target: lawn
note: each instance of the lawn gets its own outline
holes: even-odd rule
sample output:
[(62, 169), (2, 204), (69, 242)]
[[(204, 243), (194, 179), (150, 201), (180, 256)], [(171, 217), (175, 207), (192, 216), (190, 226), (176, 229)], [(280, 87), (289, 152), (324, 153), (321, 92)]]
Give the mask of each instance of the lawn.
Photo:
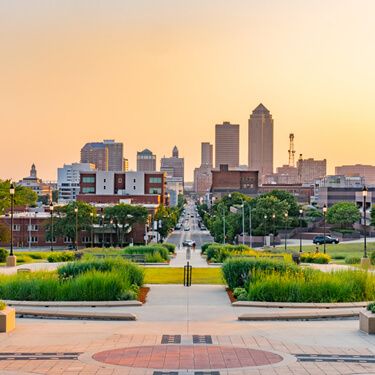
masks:
[[(345, 264), (345, 257), (357, 257), (361, 258), (363, 255), (363, 242), (361, 243), (351, 243), (329, 244), (326, 245), (326, 253), (331, 256), (333, 263), (341, 264)], [(302, 247), (304, 252), (315, 252), (316, 245), (306, 245)], [(368, 256), (370, 256), (370, 252), (375, 251), (375, 242), (367, 243)], [(297, 252), (299, 251), (299, 246), (292, 246), (287, 249)], [(323, 252), (323, 244), (319, 248), (320, 252)], [(338, 257), (343, 259), (334, 259)]]
[[(149, 267), (145, 269), (145, 277), (144, 284), (183, 284), (183, 268), (155, 268)], [(193, 268), (192, 273), (192, 284), (225, 284), (222, 277), (221, 268)]]

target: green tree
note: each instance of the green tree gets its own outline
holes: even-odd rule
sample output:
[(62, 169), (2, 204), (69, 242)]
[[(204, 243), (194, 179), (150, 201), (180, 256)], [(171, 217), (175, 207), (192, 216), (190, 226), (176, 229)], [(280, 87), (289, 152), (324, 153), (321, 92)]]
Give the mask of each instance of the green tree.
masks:
[(297, 217), (299, 214), (299, 206), (297, 201), (295, 197), (290, 193), (286, 191), (280, 190), (272, 190), (272, 191), (261, 195), (261, 197), (265, 197), (272, 196), (276, 197), (279, 201), (285, 201), (289, 204), (288, 213), (289, 217)]
[[(84, 202), (77, 201), (68, 204), (68, 205), (60, 207), (56, 206), (56, 216), (54, 220), (54, 236), (66, 236), (72, 239), (72, 240), (75, 245), (76, 231), (76, 215), (75, 208), (79, 209), (78, 210), (77, 215), (77, 226), (78, 232), (85, 230), (90, 230), (91, 226), (91, 218), (90, 213), (96, 214), (95, 208), (92, 206)], [(48, 224), (47, 229), (47, 238), (50, 238), (50, 228)]]
[(371, 208), (371, 225), (375, 225), (375, 210), (373, 205)]
[(136, 224), (145, 224), (148, 216), (148, 212), (146, 208), (141, 206), (135, 206), (127, 204), (119, 204), (112, 207), (105, 208), (105, 215), (107, 219), (113, 219), (116, 227), (116, 231), (118, 235), (118, 239), (120, 246), (123, 246), (125, 242), (125, 236), (132, 231), (133, 226)]
[[(16, 185), (15, 188), (14, 202), (15, 206), (31, 206), (36, 204), (37, 198), (37, 194), (31, 189), (20, 185)], [(11, 206), (11, 200), (9, 191), (11, 183), (9, 179), (5, 181), (0, 180), (0, 213), (2, 213)]]
[(4, 223), (0, 223), (0, 242), (2, 243), (6, 243), (10, 241), (10, 228)]
[(355, 222), (360, 220), (361, 216), (360, 211), (354, 203), (348, 202), (338, 202), (328, 209), (327, 216), (327, 222), (331, 224), (338, 225), (342, 228), (351, 227)]
[(274, 232), (274, 227), (276, 228), (284, 225), (285, 219), (285, 214), (289, 209), (289, 203), (285, 200), (279, 200), (276, 196), (272, 195), (265, 195), (257, 198), (255, 208), (253, 212), (254, 224), (255, 229), (256, 227), (257, 234), (269, 234), (270, 232)]
[(158, 233), (160, 234), (161, 240), (163, 240), (178, 222), (179, 214), (180, 211), (178, 207), (167, 207), (163, 205), (160, 205), (155, 215), (154, 220), (158, 222)]

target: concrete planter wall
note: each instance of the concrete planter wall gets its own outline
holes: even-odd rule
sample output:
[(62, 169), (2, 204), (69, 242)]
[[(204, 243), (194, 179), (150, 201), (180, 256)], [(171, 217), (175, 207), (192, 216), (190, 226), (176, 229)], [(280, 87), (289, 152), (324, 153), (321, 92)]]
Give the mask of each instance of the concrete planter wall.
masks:
[(366, 310), (364, 310), (359, 312), (359, 328), (360, 330), (369, 334), (375, 334), (375, 314), (370, 311)]
[(332, 235), (332, 236), (336, 237), (341, 241), (356, 239), (360, 239), (360, 234), (359, 232), (345, 233), (338, 232), (334, 231), (331, 231)]
[(15, 309), (10, 307), (6, 307), (4, 310), (0, 310), (0, 333), (3, 332), (9, 332), (15, 329)]

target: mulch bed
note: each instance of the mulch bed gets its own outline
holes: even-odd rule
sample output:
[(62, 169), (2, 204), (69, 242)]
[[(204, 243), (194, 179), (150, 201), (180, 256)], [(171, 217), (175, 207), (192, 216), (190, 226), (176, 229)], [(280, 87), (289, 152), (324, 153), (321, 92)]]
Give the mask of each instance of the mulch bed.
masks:
[(230, 298), (231, 303), (236, 302), (237, 300), (234, 296), (232, 290), (231, 290), (228, 288), (226, 288), (226, 290), (229, 300)]
[(138, 297), (138, 301), (143, 302), (141, 303), (146, 303), (147, 297), (147, 295), (150, 289), (149, 287), (141, 287), (139, 293)]

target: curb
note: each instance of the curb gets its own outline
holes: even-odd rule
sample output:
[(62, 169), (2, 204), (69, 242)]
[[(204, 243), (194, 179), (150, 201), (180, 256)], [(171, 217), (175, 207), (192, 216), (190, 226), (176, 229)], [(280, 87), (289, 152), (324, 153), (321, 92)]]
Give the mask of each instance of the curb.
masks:
[(250, 301), (239, 301), (231, 303), (233, 307), (251, 307), (274, 308), (309, 308), (320, 309), (357, 308), (362, 308), (367, 306), (369, 302), (355, 302), (333, 303), (299, 303), (277, 302), (272, 302)]
[(122, 321), (135, 321), (137, 317), (133, 314), (129, 313), (115, 313), (89, 312), (67, 311), (53, 311), (49, 310), (27, 309), (17, 308), (16, 313), (17, 317), (25, 318), (32, 317), (42, 318), (63, 319), (78, 319), (99, 320)]
[(124, 301), (24, 301), (8, 300), (3, 301), (9, 306), (44, 307), (126, 307), (143, 306), (142, 302), (134, 300)]
[(238, 321), (270, 321), (293, 320), (303, 320), (324, 319), (331, 318), (329, 319), (352, 318), (358, 318), (359, 314), (359, 310), (337, 311), (332, 310), (325, 312), (320, 311), (302, 312), (292, 312), (270, 313), (266, 313), (260, 314), (256, 313), (248, 314), (243, 314), (238, 317)]

